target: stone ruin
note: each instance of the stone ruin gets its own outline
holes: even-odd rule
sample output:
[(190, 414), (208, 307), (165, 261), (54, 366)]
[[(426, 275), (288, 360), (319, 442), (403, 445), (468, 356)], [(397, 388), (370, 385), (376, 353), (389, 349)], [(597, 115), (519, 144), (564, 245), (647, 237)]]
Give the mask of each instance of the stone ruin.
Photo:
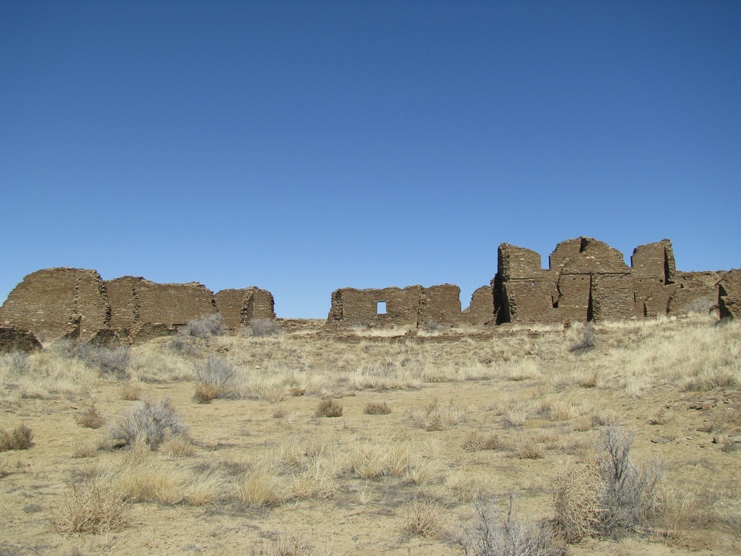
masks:
[(255, 287), (224, 290), (215, 294), (200, 283), (172, 284), (159, 284), (140, 277), (125, 277), (104, 281), (95, 270), (64, 268), (51, 268), (29, 274), (10, 294), (0, 310), (0, 327), (27, 331), (44, 340), (54, 340), (62, 337), (87, 341), (95, 340), (142, 341), (152, 337), (170, 334), (185, 326), (191, 320), (219, 312), (226, 328), (235, 330), (255, 319), (275, 319), (273, 295), (269, 292)]
[[(631, 257), (631, 266), (626, 265), (622, 253), (600, 241), (582, 236), (559, 243), (549, 258), (548, 268), (542, 268), (540, 255), (531, 250), (503, 243), (498, 248), (497, 273), (490, 283), (475, 290), (469, 307), (461, 311), (460, 287), (448, 284), (425, 287), (417, 285), (404, 288), (364, 289), (345, 288), (334, 291), (325, 329), (338, 330), (356, 327), (390, 327), (425, 328), (467, 326), (481, 327), (508, 324), (543, 324), (648, 318), (717, 309), (721, 318), (741, 318), (741, 269), (724, 272), (677, 272), (671, 243), (668, 239), (636, 247)], [(33, 336), (43, 340), (65, 338), (94, 341), (138, 342), (177, 331), (191, 320), (219, 312), (227, 329), (236, 330), (257, 319), (275, 319), (273, 294), (257, 287), (221, 290), (215, 294), (199, 283), (161, 284), (130, 275), (105, 282), (95, 270), (54, 268), (31, 273), (12, 291), (0, 309), (0, 351), (27, 345), (29, 350), (40, 347)]]
[(474, 293), (471, 305), (466, 311), (461, 311), (460, 288), (449, 283), (426, 288), (418, 285), (402, 288), (368, 289), (362, 290), (350, 288), (336, 290), (332, 295), (332, 304), (327, 323), (328, 328), (357, 327), (388, 327), (392, 326), (417, 328), (426, 326), (467, 324), (474, 325), (484, 325), (493, 318), (493, 296), (490, 288), (481, 288)]
[(724, 275), (724, 277), (718, 282), (719, 292), (719, 314), (720, 318), (735, 319), (741, 319), (741, 269), (733, 269)]
[[(469, 308), (461, 311), (459, 287), (448, 284), (426, 288), (421, 286), (361, 290), (350, 288), (336, 290), (332, 295), (332, 306), (325, 326), (330, 329), (388, 326), (419, 328), (437, 325), (448, 326), (470, 325), (475, 326), (498, 325), (507, 323), (540, 324), (635, 319), (709, 310), (717, 305), (739, 308), (738, 270), (727, 273), (722, 280), (719, 272), (682, 272), (676, 270), (672, 246), (669, 240), (638, 246), (632, 254), (630, 267), (626, 265), (622, 253), (602, 242), (591, 238), (581, 237), (560, 242), (549, 258), (549, 268), (542, 268), (540, 255), (534, 251), (504, 243), (499, 246), (497, 272), (491, 284), (475, 290)], [(727, 301), (718, 300), (724, 287), (736, 294), (726, 294)]]

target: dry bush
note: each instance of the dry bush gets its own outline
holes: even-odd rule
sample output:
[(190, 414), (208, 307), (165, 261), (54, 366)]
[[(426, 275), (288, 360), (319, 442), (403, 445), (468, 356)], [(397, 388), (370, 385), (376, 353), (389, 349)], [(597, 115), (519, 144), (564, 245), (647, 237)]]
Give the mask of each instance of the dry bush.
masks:
[(152, 450), (157, 450), (163, 442), (175, 436), (183, 435), (187, 432), (187, 428), (182, 422), (180, 416), (168, 398), (152, 402), (146, 400), (137, 402), (134, 408), (124, 414), (116, 421), (109, 425), (109, 435), (112, 441), (124, 446), (130, 446), (141, 443), (147, 446)]
[(445, 509), (438, 503), (432, 500), (423, 500), (421, 501), (415, 501), (404, 505), (401, 509), (401, 522), (399, 527), (402, 534), (434, 538), (440, 539), (448, 533), (449, 529), (447, 517)]
[(555, 556), (563, 552), (554, 546), (552, 530), (545, 524), (528, 522), (519, 519), (514, 515), (513, 502), (513, 496), (510, 496), (509, 505), (506, 517), (502, 517), (498, 508), (496, 499), (488, 499), (482, 496), (477, 496), (474, 505), (474, 512), (473, 523), (466, 542), (465, 551), (467, 556)]
[(571, 543), (579, 542), (583, 538), (595, 534), (603, 512), (602, 503), (602, 483), (597, 465), (585, 463), (562, 464), (557, 472), (554, 481), (554, 491), (555, 525), (563, 532), (566, 542)]
[(205, 315), (197, 319), (189, 320), (183, 332), (184, 334), (191, 337), (204, 338), (212, 336), (220, 336), (223, 332), (225, 328), (222, 322), (222, 316), (218, 313)]
[(445, 430), (465, 420), (466, 416), (466, 410), (455, 405), (452, 400), (447, 404), (441, 404), (436, 398), (429, 404), (423, 408), (410, 411), (407, 415), (417, 426), (428, 431), (438, 431)]
[(497, 434), (484, 434), (477, 432), (473, 432), (462, 442), (462, 447), (465, 451), (472, 452), (487, 450), (495, 450), (501, 447), (501, 441)]
[(385, 415), (391, 413), (391, 409), (386, 402), (368, 402), (364, 409), (364, 414), (373, 415)]
[(631, 461), (630, 454), (635, 435), (634, 431), (627, 431), (621, 426), (609, 424), (603, 429), (601, 448), (598, 455), (599, 474), (604, 487), (602, 506), (604, 511), (600, 514), (599, 532), (606, 537), (619, 538), (628, 532), (634, 531), (645, 522), (646, 513), (654, 508), (655, 501), (655, 488), (663, 473), (662, 466), (655, 462), (648, 466), (639, 466)]
[(130, 349), (126, 347), (111, 348), (91, 343), (80, 342), (70, 349), (70, 354), (74, 357), (93, 367), (98, 367), (101, 377), (114, 377), (120, 380), (127, 378), (127, 371), (130, 361)]
[(2, 429), (0, 429), (0, 452), (12, 450), (28, 450), (33, 444), (33, 431), (23, 423), (9, 433)]
[(596, 333), (594, 325), (592, 323), (588, 323), (581, 328), (578, 333), (578, 338), (569, 348), (570, 351), (578, 354), (587, 352), (593, 349), (596, 344)]
[(194, 369), (197, 379), (196, 391), (193, 399), (199, 403), (206, 403), (217, 397), (225, 397), (233, 390), (238, 371), (236, 367), (229, 361), (215, 354), (210, 354), (205, 360), (194, 365)]
[(93, 403), (91, 403), (90, 407), (83, 412), (77, 415), (75, 418), (76, 423), (80, 426), (93, 429), (98, 429), (105, 423), (105, 419), (102, 414), (98, 411)]
[(321, 401), (315, 411), (315, 415), (318, 417), (338, 417), (342, 416), (343, 412), (343, 405), (333, 399), (326, 399)]
[(251, 336), (258, 337), (273, 336), (280, 333), (280, 325), (277, 320), (269, 319), (253, 319), (249, 325), (249, 332)]
[(531, 460), (542, 459), (544, 456), (542, 447), (531, 439), (524, 437), (519, 440), (514, 452), (516, 457), (519, 459), (527, 459)]
[(142, 388), (140, 384), (134, 381), (129, 381), (122, 386), (121, 392), (121, 396), (123, 400), (131, 401), (135, 401), (140, 399), (142, 391)]
[(206, 404), (219, 397), (221, 393), (221, 389), (218, 386), (200, 383), (196, 384), (192, 400), (199, 404)]
[(130, 507), (119, 490), (98, 480), (92, 480), (80, 484), (72, 485), (60, 505), (52, 509), (51, 521), (55, 529), (61, 534), (84, 533), (102, 534), (121, 529), (128, 525), (130, 521)]
[(174, 470), (158, 461), (154, 461), (142, 455), (143, 459), (123, 465), (118, 472), (113, 480), (116, 487), (123, 495), (126, 500), (134, 502), (156, 502), (166, 505), (171, 505), (179, 503), (183, 500), (183, 484), (185, 480), (182, 473)]

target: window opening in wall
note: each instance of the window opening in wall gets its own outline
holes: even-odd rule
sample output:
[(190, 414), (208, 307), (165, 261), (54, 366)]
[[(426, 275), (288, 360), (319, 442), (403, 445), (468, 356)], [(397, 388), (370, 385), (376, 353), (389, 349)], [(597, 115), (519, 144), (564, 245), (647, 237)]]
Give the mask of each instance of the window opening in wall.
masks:
[(376, 310), (376, 314), (386, 314), (387, 310), (386, 303), (386, 301), (377, 301)]

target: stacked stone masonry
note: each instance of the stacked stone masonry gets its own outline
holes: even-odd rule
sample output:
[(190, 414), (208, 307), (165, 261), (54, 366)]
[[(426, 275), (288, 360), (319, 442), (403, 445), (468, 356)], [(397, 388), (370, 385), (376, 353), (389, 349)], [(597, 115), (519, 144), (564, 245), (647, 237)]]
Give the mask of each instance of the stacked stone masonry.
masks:
[[(722, 318), (741, 318), (741, 270), (694, 272), (677, 272), (671, 243), (668, 239), (636, 247), (627, 266), (622, 253), (594, 238), (582, 237), (560, 242), (548, 259), (548, 268), (542, 268), (540, 253), (505, 243), (498, 247), (497, 273), (489, 284), (474, 291), (469, 308), (461, 310), (459, 287), (449, 284), (426, 287), (417, 285), (404, 288), (364, 289), (345, 288), (334, 291), (326, 327), (330, 330), (357, 327), (395, 327), (420, 328), (555, 323), (636, 319), (717, 309)], [(140, 277), (127, 276), (104, 282), (95, 270), (54, 268), (30, 273), (10, 294), (0, 310), (0, 327), (7, 329), (5, 344), (16, 342), (17, 332), (29, 332), (43, 341), (64, 337), (86, 341), (97, 340), (140, 341), (176, 331), (191, 320), (219, 312), (226, 327), (235, 330), (257, 319), (275, 319), (273, 296), (269, 291), (254, 287), (223, 290), (215, 294), (199, 283), (159, 284)]]
[[(504, 243), (499, 246), (497, 272), (491, 283), (476, 290), (467, 309), (461, 312), (458, 287), (452, 285), (358, 290), (350, 288), (336, 290), (332, 295), (332, 305), (327, 322), (328, 329), (367, 326), (429, 327), (431, 323), (448, 326), (468, 325), (477, 326), (508, 323), (539, 324), (636, 319), (710, 310), (719, 304), (719, 281), (722, 272), (677, 272), (671, 241), (665, 240), (636, 247), (631, 258), (631, 266), (626, 265), (622, 253), (603, 242), (585, 236), (560, 242), (549, 258), (548, 268), (542, 268), (541, 256), (534, 251)], [(739, 292), (734, 276), (726, 279), (729, 291)], [(729, 294), (729, 305), (738, 307), (738, 299)]]
[(254, 287), (237, 290), (226, 290), (215, 294), (200, 283), (172, 284), (159, 284), (140, 277), (127, 276), (104, 282), (96, 271), (66, 268), (53, 268), (35, 272), (27, 276), (10, 294), (0, 310), (0, 326), (28, 331), (45, 341), (64, 337), (86, 341), (96, 340), (143, 341), (152, 337), (173, 333), (193, 319), (220, 312), (226, 328), (237, 329), (255, 319), (275, 319), (273, 297), (270, 292)]

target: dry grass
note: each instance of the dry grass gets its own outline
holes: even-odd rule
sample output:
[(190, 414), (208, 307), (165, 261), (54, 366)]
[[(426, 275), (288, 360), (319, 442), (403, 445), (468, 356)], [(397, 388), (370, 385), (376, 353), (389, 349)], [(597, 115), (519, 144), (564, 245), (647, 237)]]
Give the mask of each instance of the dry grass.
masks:
[(12, 450), (27, 450), (33, 446), (33, 431), (23, 423), (14, 429), (9, 433), (2, 429), (0, 429), (0, 452)]
[(425, 500), (415, 501), (405, 505), (401, 509), (400, 522), (399, 529), (402, 534), (434, 538), (440, 539), (449, 533), (449, 524), (447, 514), (443, 506), (432, 500)]
[(130, 523), (130, 506), (125, 500), (121, 492), (110, 485), (98, 480), (92, 480), (80, 484), (72, 485), (60, 504), (52, 509), (51, 520), (56, 530), (62, 534), (81, 533), (89, 533), (102, 534), (122, 529)]
[[(173, 351), (169, 337), (131, 348), (127, 373), (153, 393), (171, 396), (184, 415), (173, 410), (180, 424), (187, 419), (192, 439), (166, 431), (155, 452), (143, 442), (146, 433), (124, 443), (129, 449), (95, 448), (96, 437), (74, 425), (75, 407), (86, 409), (93, 398), (102, 415), (115, 416), (150, 402), (124, 403), (119, 392), (132, 382), (70, 373), (39, 384), (44, 403), (19, 395), (19, 375), (6, 369), (37, 366), (39, 357), (75, 368), (80, 362), (52, 351), (0, 361), (0, 390), (7, 409), (25, 417), (45, 444), (28, 457), (21, 453), (2, 453), (0, 504), (7, 507), (13, 535), (30, 539), (33, 522), (23, 523), (23, 503), (17, 492), (37, 498), (41, 482), (87, 481), (115, 490), (126, 504), (149, 517), (109, 549), (112, 554), (139, 550), (150, 531), (149, 516), (170, 515), (179, 525), (171, 531), (176, 546), (205, 548), (210, 541), (202, 516), (226, 528), (242, 528), (244, 536), (223, 538), (223, 551), (248, 553), (260, 534), (267, 537), (258, 550), (315, 550), (281, 545), (274, 533), (290, 522), (295, 535), (328, 536), (339, 519), (349, 522), (333, 534), (346, 554), (365, 544), (378, 552), (416, 550), (445, 554), (452, 550), (446, 530), (454, 534), (462, 520), (470, 519), (471, 503), (483, 494), (504, 497), (511, 491), (519, 492), (529, 523), (486, 508), (487, 523), (506, 540), (510, 523), (516, 542), (541, 538), (539, 524), (556, 516), (561, 532), (572, 542), (586, 536), (618, 537), (635, 531), (652, 533), (632, 540), (643, 552), (648, 538), (676, 547), (713, 547), (720, 554), (741, 531), (741, 493), (734, 489), (736, 453), (722, 451), (724, 440), (737, 435), (739, 393), (736, 381), (741, 327), (715, 327), (695, 316), (682, 322), (599, 324), (595, 348), (578, 353), (569, 351), (577, 332), (545, 327), (530, 333), (513, 328), (453, 339), (456, 328), (425, 338), (388, 338), (362, 333), (363, 338), (335, 338), (322, 334), (284, 332), (278, 336), (188, 338), (187, 350)], [(640, 478), (651, 468), (636, 462), (668, 459), (667, 484), (638, 504), (641, 522), (614, 536), (604, 526), (604, 479), (594, 486), (598, 430), (614, 421), (616, 414), (638, 428), (633, 466)], [(192, 366), (214, 352), (236, 369), (227, 399), (211, 406), (188, 403), (197, 381)], [(343, 406), (343, 419), (315, 419), (320, 399), (351, 392), (336, 404)], [(62, 493), (44, 489), (44, 505), (61, 506)], [(445, 525), (428, 529), (423, 523), (441, 507)], [(37, 413), (43, 405), (43, 412), (60, 416), (58, 432)], [(67, 435), (60, 455), (45, 441)], [(706, 353), (691, 354), (684, 345), (695, 341)], [(402, 520), (409, 524), (402, 540), (387, 532), (402, 530)], [(383, 406), (395, 409), (388, 417), (373, 417)], [(708, 401), (708, 408), (688, 410), (690, 403)], [(591, 545), (579, 545), (573, 552), (589, 554)], [(466, 544), (467, 554), (488, 554)], [(310, 533), (303, 517), (313, 515)], [(688, 392), (688, 386), (713, 389)]]
[(602, 507), (602, 485), (599, 474), (599, 469), (594, 463), (561, 463), (555, 476), (553, 484), (555, 520), (556, 526), (563, 532), (565, 539), (568, 543), (576, 543), (587, 537), (597, 533), (601, 515), (604, 511)]
[(140, 399), (142, 394), (142, 386), (138, 382), (130, 381), (123, 384), (121, 391), (121, 396), (123, 400), (131, 401), (135, 401)]
[(320, 402), (315, 411), (315, 415), (318, 417), (339, 417), (343, 415), (343, 405), (335, 400), (333, 399), (325, 399)]
[(409, 419), (419, 427), (427, 431), (438, 431), (445, 430), (460, 423), (465, 420), (467, 414), (466, 410), (458, 406), (451, 400), (446, 404), (441, 404), (438, 399), (433, 399), (426, 407), (410, 411), (407, 415)]
[(90, 407), (75, 417), (75, 421), (79, 426), (94, 429), (98, 429), (105, 424), (105, 418), (95, 407), (94, 403), (91, 403)]
[(464, 441), (461, 447), (468, 452), (473, 452), (487, 450), (496, 450), (502, 446), (502, 442), (497, 434), (484, 434), (477, 432), (472, 432)]
[(386, 415), (391, 413), (391, 409), (386, 402), (369, 402), (363, 410), (364, 414), (373, 415)]

